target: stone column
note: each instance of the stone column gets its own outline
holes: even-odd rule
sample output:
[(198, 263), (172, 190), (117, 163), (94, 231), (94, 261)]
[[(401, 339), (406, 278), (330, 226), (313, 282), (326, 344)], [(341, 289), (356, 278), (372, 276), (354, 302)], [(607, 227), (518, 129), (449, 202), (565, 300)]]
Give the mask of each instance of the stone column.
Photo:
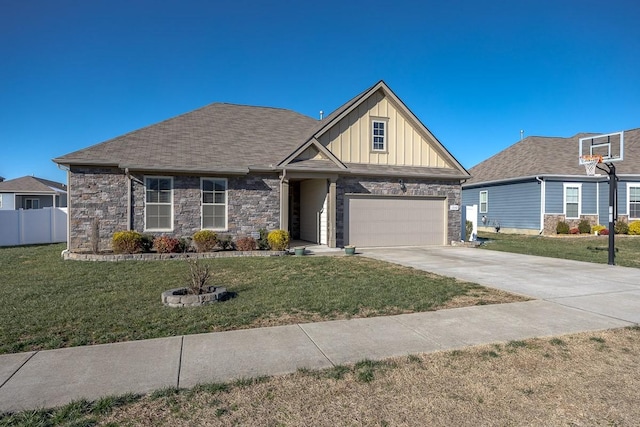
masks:
[(289, 181), (284, 175), (281, 177), (280, 188), (280, 229), (284, 230), (289, 232)]
[(336, 248), (336, 225), (337, 227), (336, 208), (337, 203), (336, 194), (336, 184), (337, 178), (331, 178), (330, 180), (328, 200), (328, 246), (332, 248)]

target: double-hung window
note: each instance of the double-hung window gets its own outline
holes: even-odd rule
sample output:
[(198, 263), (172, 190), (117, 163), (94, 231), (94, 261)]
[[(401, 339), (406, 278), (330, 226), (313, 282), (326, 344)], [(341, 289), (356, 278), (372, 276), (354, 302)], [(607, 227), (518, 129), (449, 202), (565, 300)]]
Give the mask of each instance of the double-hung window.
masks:
[(202, 178), (201, 183), (201, 188), (202, 196), (201, 200), (202, 210), (202, 229), (227, 230), (227, 180), (218, 178)]
[(372, 123), (372, 151), (387, 151), (387, 120), (379, 120), (373, 119), (371, 123)]
[(488, 211), (488, 191), (480, 191), (479, 194), (479, 212), (482, 213), (487, 213)]
[(171, 231), (173, 227), (173, 179), (169, 177), (145, 177), (145, 186), (146, 190), (145, 205), (145, 229), (151, 231)]
[(580, 202), (581, 184), (564, 184), (564, 213), (566, 218), (570, 218), (575, 219), (580, 218)]
[(640, 219), (640, 184), (633, 184), (629, 183), (627, 186), (628, 192), (628, 216), (630, 220), (635, 220)]

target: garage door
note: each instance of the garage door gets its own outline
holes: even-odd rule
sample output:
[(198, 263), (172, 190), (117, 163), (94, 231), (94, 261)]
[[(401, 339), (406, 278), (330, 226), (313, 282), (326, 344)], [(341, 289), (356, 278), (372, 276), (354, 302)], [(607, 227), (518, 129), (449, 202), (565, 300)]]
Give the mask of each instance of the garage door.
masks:
[(347, 196), (345, 202), (345, 244), (350, 244), (358, 246), (393, 246), (416, 245), (444, 245), (446, 241), (446, 233), (445, 200), (440, 198)]

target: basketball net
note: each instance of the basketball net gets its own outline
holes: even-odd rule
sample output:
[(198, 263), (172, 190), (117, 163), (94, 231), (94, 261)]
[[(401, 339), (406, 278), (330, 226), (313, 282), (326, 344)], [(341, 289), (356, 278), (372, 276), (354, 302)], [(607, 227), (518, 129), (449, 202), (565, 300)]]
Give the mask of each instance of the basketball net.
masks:
[(594, 176), (596, 171), (597, 164), (602, 162), (602, 155), (581, 155), (583, 166), (584, 164), (587, 176)]

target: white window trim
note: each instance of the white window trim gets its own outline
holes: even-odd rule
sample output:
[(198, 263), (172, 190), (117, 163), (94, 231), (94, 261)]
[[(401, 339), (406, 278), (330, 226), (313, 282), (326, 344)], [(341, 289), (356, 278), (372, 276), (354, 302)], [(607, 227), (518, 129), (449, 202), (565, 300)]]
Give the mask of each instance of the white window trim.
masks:
[[(388, 153), (389, 133), (389, 128), (388, 124), (389, 120), (388, 118), (376, 117), (371, 117), (370, 130), (370, 144), (371, 152), (376, 153)], [(374, 148), (374, 123), (384, 123), (383, 148), (379, 149)]]
[[(228, 230), (228, 178), (208, 177), (202, 177), (200, 181), (200, 193), (201, 223), (201, 229), (206, 229), (216, 231), (224, 231)], [(204, 206), (203, 197), (204, 192), (203, 187), (203, 182), (206, 180), (219, 180), (225, 182), (225, 221), (224, 228), (205, 228), (203, 223), (204, 221), (204, 214), (203, 210)], [(218, 205), (214, 203), (210, 205)]]
[[(563, 214), (565, 215), (565, 219), (580, 219), (582, 213), (581, 209), (582, 201), (582, 183), (563, 183)], [(578, 217), (568, 217), (566, 212), (567, 202), (567, 188), (578, 188), (578, 199), (577, 203), (578, 205)]]
[[(488, 203), (489, 205), (488, 196), (488, 190), (484, 190), (479, 192), (479, 198), (478, 202), (479, 208), (479, 213), (488, 213)], [(482, 194), (485, 194), (485, 203), (484, 201), (485, 206), (484, 211), (482, 208)]]
[(633, 220), (640, 220), (640, 218), (632, 217), (631, 216), (630, 203), (631, 205), (630, 196), (630, 188), (633, 187), (640, 188), (640, 182), (629, 182), (628, 184), (627, 182), (626, 205), (626, 211), (629, 223)]
[[(162, 232), (173, 231), (174, 225), (174, 181), (173, 177), (167, 176), (144, 176), (144, 191), (145, 189), (144, 198), (144, 230), (153, 232), (160, 231)], [(171, 227), (166, 229), (160, 228), (147, 228), (147, 216), (146, 214), (148, 202), (147, 201), (147, 179), (169, 179), (171, 183), (171, 199), (170, 203), (171, 209)], [(152, 205), (157, 205), (162, 203), (152, 203)], [(164, 205), (164, 203), (161, 204)]]

